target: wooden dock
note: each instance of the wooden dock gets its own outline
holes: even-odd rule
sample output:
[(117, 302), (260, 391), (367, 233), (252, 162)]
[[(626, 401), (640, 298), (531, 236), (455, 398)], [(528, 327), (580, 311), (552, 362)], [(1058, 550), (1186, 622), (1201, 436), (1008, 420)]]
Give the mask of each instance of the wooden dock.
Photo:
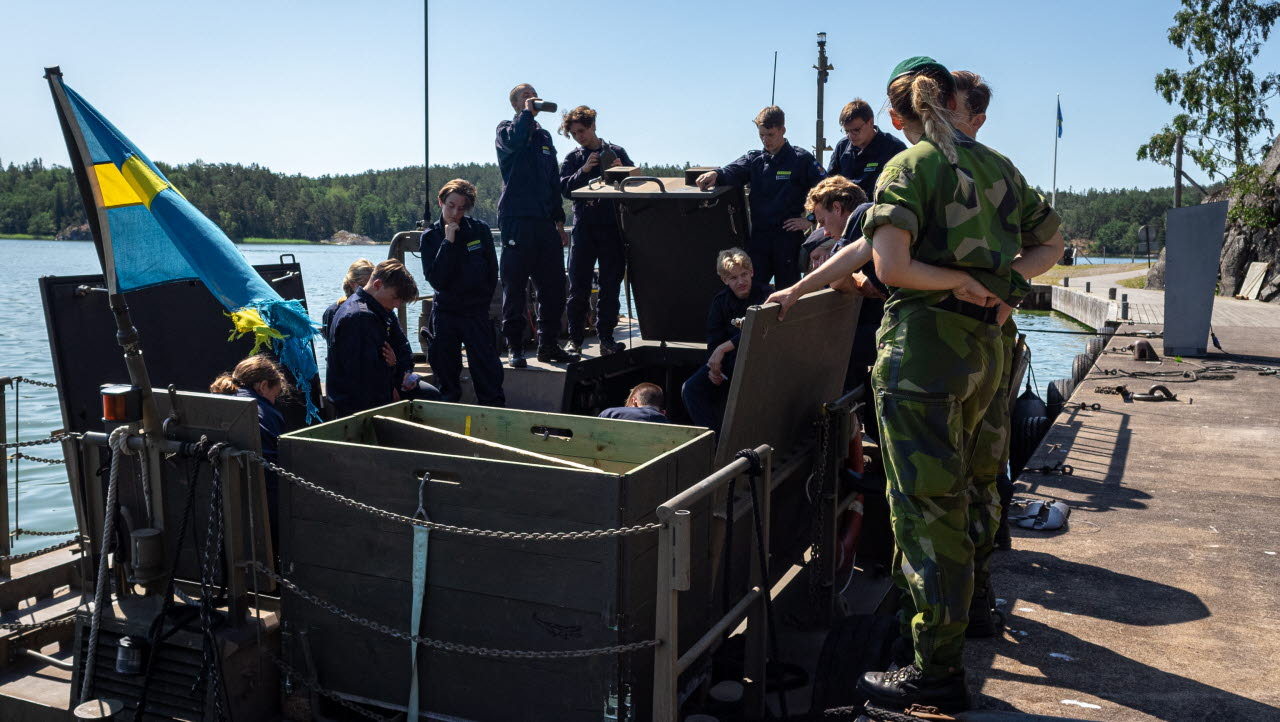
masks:
[[(1207, 358), (1157, 364), (1135, 361), (1129, 353), (1105, 352), (1071, 397), (1071, 403), (1101, 404), (1101, 410), (1067, 409), (1059, 417), (1027, 467), (1070, 465), (1073, 475), (1024, 472), (1018, 483), (1018, 496), (1065, 500), (1073, 508), (1068, 529), (1056, 533), (1014, 529), (1013, 550), (997, 553), (993, 566), (995, 591), (1008, 620), (1001, 638), (969, 641), (966, 652), (976, 703), (982, 708), (1098, 720), (1280, 720), (1280, 592), (1280, 411), (1280, 377), (1241, 369), (1232, 380), (1104, 376), (1104, 368), (1130, 373), (1178, 371), (1213, 364), (1280, 368), (1280, 306), (1216, 298), (1213, 326), (1228, 355), (1213, 350)], [(1121, 384), (1142, 393), (1153, 383), (1166, 383), (1178, 401), (1125, 403), (1120, 396), (1096, 391)], [(1159, 293), (1123, 289), (1134, 303), (1155, 306)], [(1093, 277), (1092, 290), (1106, 298), (1106, 277)], [(1111, 349), (1131, 344), (1134, 338), (1114, 337)], [(1121, 325), (1123, 332), (1161, 327)]]

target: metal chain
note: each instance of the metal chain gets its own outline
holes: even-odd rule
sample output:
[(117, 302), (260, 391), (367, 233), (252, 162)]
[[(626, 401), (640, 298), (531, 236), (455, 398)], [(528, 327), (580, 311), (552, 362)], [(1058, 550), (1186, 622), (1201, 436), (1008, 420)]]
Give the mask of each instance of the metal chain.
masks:
[(620, 654), (660, 646), (660, 640), (649, 640), (589, 649), (544, 651), (499, 649), (467, 645), (422, 637), (399, 631), (388, 626), (353, 614), (300, 588), (293, 582), (269, 570), (261, 562), (242, 562), (240, 566), (253, 568), (298, 596), (345, 620), (392, 637), (442, 651), (488, 657), (522, 659), (567, 659)]
[(46, 382), (21, 376), (16, 376), (11, 379), (15, 384), (20, 383), (25, 383), (40, 387), (51, 388), (58, 388), (55, 383)]
[(384, 510), (352, 499), (308, 481), (269, 461), (256, 452), (241, 452), (282, 477), (317, 494), (336, 502), (363, 512), (389, 520), (426, 528), (443, 533), (488, 538), (527, 541), (574, 541), (599, 539), (634, 535), (656, 531), (663, 527), (661, 523), (655, 522), (626, 527), (577, 532), (515, 532), (478, 529), (449, 525), (416, 518)]
[(72, 434), (62, 433), (47, 438), (28, 441), (22, 441), (0, 444), (0, 448), (5, 449), (11, 449), (29, 447), (56, 443), (60, 442), (64, 439), (73, 436)]
[(389, 719), (376, 714), (360, 706), (336, 693), (322, 687), (317, 679), (310, 675), (301, 674), (281, 658), (273, 654), (268, 650), (264, 650), (269, 658), (288, 676), (297, 679), (314, 691), (363, 716), (381, 722), (389, 722)]
[(827, 465), (830, 460), (830, 448), (833, 432), (831, 427), (835, 420), (834, 415), (823, 414), (818, 420), (818, 455), (809, 480), (818, 480), (818, 489), (814, 493), (806, 486), (806, 492), (810, 493), (813, 510), (810, 522), (810, 546), (811, 550), (808, 579), (808, 598), (811, 612), (819, 613), (824, 607), (822, 595), (824, 581), (818, 571), (823, 569), (826, 562), (826, 552), (824, 543), (829, 532), (826, 528), (824, 496), (828, 493), (828, 472)]
[(13, 631), (25, 631), (67, 625), (71, 624), (75, 622), (75, 616), (62, 618), (36, 623), (0, 623), (0, 630)]
[(1094, 393), (1116, 395), (1123, 395), (1122, 390), (1128, 391), (1124, 386), (1097, 386), (1093, 388)]
[(46, 458), (29, 455), (21, 452), (16, 452), (6, 458), (7, 460), (22, 459), (53, 465), (65, 464), (65, 460), (61, 459)]
[(17, 562), (36, 557), (43, 554), (63, 549), (81, 543), (81, 539), (77, 537), (65, 541), (51, 546), (36, 550), (19, 554), (7, 555), (0, 555), (0, 562)]
[(61, 531), (40, 531), (17, 528), (11, 534), (16, 537), (22, 535), (52, 537), (57, 536), (64, 536), (72, 534), (78, 534), (80, 530), (76, 529)]

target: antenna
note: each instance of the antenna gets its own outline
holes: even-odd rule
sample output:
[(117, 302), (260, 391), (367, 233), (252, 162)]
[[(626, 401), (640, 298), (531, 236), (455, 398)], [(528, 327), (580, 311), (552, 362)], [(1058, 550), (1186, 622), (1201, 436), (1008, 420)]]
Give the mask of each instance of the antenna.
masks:
[(777, 65), (778, 51), (775, 50), (774, 55), (772, 84), (770, 105), (776, 105), (775, 98), (776, 100), (776, 79)]

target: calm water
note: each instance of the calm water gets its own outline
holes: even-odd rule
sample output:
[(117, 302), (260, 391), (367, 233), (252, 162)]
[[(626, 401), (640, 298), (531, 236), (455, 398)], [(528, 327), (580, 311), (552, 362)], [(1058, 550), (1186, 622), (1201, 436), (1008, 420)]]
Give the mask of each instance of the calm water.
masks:
[[(20, 241), (0, 239), (0, 258), (14, 276), (10, 284), (0, 285), (0, 308), (8, 309), (0, 326), (0, 376), (22, 376), (44, 381), (53, 381), (52, 363), (36, 279), (44, 275), (100, 274), (92, 243), (84, 242)], [(25, 528), (37, 530), (66, 530), (75, 525), (63, 468), (26, 461), (9, 463), (10, 524)], [(363, 256), (375, 261), (385, 258), (386, 246), (345, 247), (339, 246), (256, 245), (240, 247), (251, 263), (277, 263), (282, 253), (293, 254), (303, 267), (307, 306), (318, 321), (324, 309), (340, 295), (340, 282), (350, 262)], [(1042, 330), (1083, 330), (1064, 316), (1042, 312), (1019, 312), (1018, 323), (1028, 335), (1033, 351), (1035, 373), (1042, 397), (1049, 381), (1070, 375), (1073, 356), (1083, 351), (1087, 337), (1049, 334)], [(16, 392), (7, 389), (8, 441), (41, 439), (62, 425), (55, 390), (21, 384)], [(15, 543), (14, 552), (30, 551), (51, 543), (47, 538), (24, 536)], [(49, 445), (28, 450), (34, 455), (61, 459), (61, 446)], [(323, 341), (317, 343), (317, 354), (323, 371), (325, 352)], [(410, 308), (410, 328), (417, 327), (417, 308)], [(417, 275), (421, 265), (414, 259), (407, 265)], [(16, 412), (20, 412), (20, 437), (15, 426)]]

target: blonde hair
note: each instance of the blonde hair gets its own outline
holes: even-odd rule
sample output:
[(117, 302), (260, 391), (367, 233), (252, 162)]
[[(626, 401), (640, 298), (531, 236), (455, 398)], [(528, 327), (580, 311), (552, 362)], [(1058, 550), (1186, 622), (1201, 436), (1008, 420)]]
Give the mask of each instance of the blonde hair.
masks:
[(283, 393), (289, 389), (288, 382), (279, 365), (272, 359), (267, 356), (259, 354), (250, 356), (240, 361), (232, 372), (219, 375), (211, 384), (209, 391), (216, 394), (234, 395), (238, 388), (254, 389), (258, 383), (265, 381), (271, 386), (280, 386)]
[(809, 191), (805, 203), (805, 210), (811, 213), (818, 207), (829, 209), (837, 202), (841, 203), (844, 211), (849, 214), (858, 206), (867, 201), (866, 193), (857, 185), (843, 176), (833, 175), (822, 180)]
[[(952, 79), (945, 69), (928, 67), (917, 73), (896, 78), (889, 86), (889, 100), (894, 111), (905, 120), (921, 124), (925, 134), (932, 143), (938, 147), (954, 167), (958, 162), (954, 141), (955, 126), (952, 112), (948, 107), (948, 103), (955, 98)], [(947, 75), (945, 82), (936, 76)]]
[(374, 265), (370, 260), (362, 258), (350, 264), (342, 283), (343, 295), (338, 301), (340, 305), (357, 289), (366, 285), (374, 269)]
[(716, 262), (716, 267), (718, 275), (723, 278), (731, 272), (734, 267), (741, 267), (747, 270), (753, 271), (753, 265), (749, 255), (740, 248), (734, 247), (720, 252), (717, 257)]

